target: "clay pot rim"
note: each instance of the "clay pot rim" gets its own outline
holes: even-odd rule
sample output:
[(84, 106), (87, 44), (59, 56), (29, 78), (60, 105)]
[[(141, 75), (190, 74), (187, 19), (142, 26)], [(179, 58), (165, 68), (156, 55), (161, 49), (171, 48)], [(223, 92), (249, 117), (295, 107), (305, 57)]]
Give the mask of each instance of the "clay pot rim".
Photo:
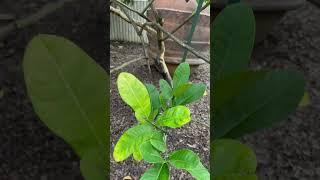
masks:
[[(189, 11), (183, 10), (179, 10), (171, 8), (157, 8), (157, 10), (161, 10), (172, 11), (184, 13), (189, 13), (189, 14), (193, 12)], [(199, 14), (210, 17), (210, 12), (209, 14), (204, 12), (202, 12)], [(210, 8), (210, 6), (207, 7)]]
[[(251, 2), (245, 2), (248, 4), (252, 7), (254, 11), (258, 11), (264, 12), (269, 11), (267, 12), (278, 11), (283, 11), (294, 10), (300, 7), (305, 4), (305, 0), (286, 0), (288, 1), (282, 0), (270, 0), (266, 1), (263, 3), (260, 2), (260, 3), (253, 0), (249, 1)], [(224, 0), (216, 0), (211, 3), (211, 6), (215, 8), (220, 9), (224, 8), (226, 5), (226, 1)]]

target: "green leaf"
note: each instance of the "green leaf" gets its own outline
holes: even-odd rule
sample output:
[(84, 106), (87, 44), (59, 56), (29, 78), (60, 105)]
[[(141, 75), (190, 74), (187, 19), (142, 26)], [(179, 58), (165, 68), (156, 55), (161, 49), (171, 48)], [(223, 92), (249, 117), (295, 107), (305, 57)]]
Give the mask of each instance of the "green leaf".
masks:
[(210, 174), (206, 168), (205, 168), (201, 162), (200, 162), (196, 168), (190, 169), (185, 169), (197, 180), (210, 180)]
[(221, 176), (215, 177), (215, 180), (258, 180), (258, 177), (255, 175), (223, 175), (225, 176)]
[(190, 74), (190, 68), (188, 63), (181, 63), (176, 69), (174, 73), (173, 80), (173, 91), (175, 90), (182, 85), (188, 83)]
[(169, 180), (169, 168), (166, 162), (162, 164), (155, 164), (153, 167), (146, 171), (140, 179), (141, 180)]
[[(87, 179), (103, 179), (96, 174), (106, 174), (107, 153), (105, 153), (107, 148), (107, 134), (108, 120), (106, 111), (108, 99), (107, 95), (108, 89), (108, 75), (99, 65), (82, 50), (73, 43), (64, 38), (52, 35), (38, 35), (31, 40), (26, 49), (23, 62), (24, 75), (28, 94), (30, 98), (35, 111), (43, 122), (55, 133), (69, 143), (75, 151), (81, 157), (82, 166), (81, 170)], [(91, 157), (91, 151), (95, 151), (100, 157)], [(93, 165), (89, 171), (88, 163)], [(104, 162), (103, 164), (96, 162), (98, 160)], [(93, 173), (86, 173), (91, 170)]]
[(157, 151), (154, 147), (150, 142), (151, 141), (147, 141), (140, 145), (140, 149), (143, 159), (150, 163), (163, 163), (164, 161), (164, 160), (161, 156), (159, 152), (160, 151)]
[(160, 86), (160, 92), (161, 90), (160, 97), (161, 104), (163, 109), (165, 109), (171, 105), (171, 100), (173, 95), (172, 94), (172, 89), (168, 82), (162, 79), (161, 78), (159, 82)]
[(182, 93), (183, 93), (191, 87), (192, 87), (192, 83), (185, 83), (187, 84), (183, 84), (176, 88), (173, 92), (173, 96), (177, 97), (178, 96), (182, 95)]
[(159, 94), (159, 93), (156, 88), (156, 87), (151, 84), (146, 84), (146, 87), (148, 91), (151, 101), (151, 112), (149, 118), (149, 120), (154, 120), (159, 111), (159, 110), (161, 107), (160, 99)]
[(191, 120), (190, 111), (187, 107), (183, 106), (176, 106), (171, 108), (170, 108), (165, 111), (164, 112), (163, 114), (159, 115), (158, 119), (157, 120), (157, 124), (161, 126), (165, 126), (173, 128), (177, 128), (182, 126), (189, 122)]
[(206, 85), (203, 83), (200, 83), (196, 84), (192, 84), (192, 86), (190, 87), (180, 95), (179, 96), (175, 96), (174, 101), (174, 105), (185, 105), (196, 101), (203, 97), (204, 94), (206, 89)]
[(105, 179), (107, 178), (107, 174), (105, 171), (105, 166), (106, 168), (105, 162), (102, 161), (100, 157), (101, 156), (100, 152), (98, 152), (95, 150), (91, 151), (88, 151), (88, 153), (84, 155), (80, 162), (80, 167), (83, 177), (86, 177), (84, 178), (89, 180), (93, 179), (100, 180)]
[(124, 132), (124, 133), (120, 138), (116, 144), (114, 149), (113, 156), (115, 161), (118, 162), (122, 161), (126, 159), (132, 154), (133, 154), (135, 160), (139, 161), (142, 160), (142, 155), (140, 149), (141, 144), (145, 142), (150, 140), (156, 133), (161, 133), (156, 131), (155, 131), (153, 127), (148, 124), (142, 124), (133, 127)]
[(168, 160), (171, 165), (179, 169), (183, 169), (187, 170), (188, 169), (193, 169), (198, 168), (200, 163), (200, 159), (197, 154), (196, 154), (192, 151), (188, 149), (180, 149), (182, 150), (177, 150), (171, 153), (169, 156)]
[(193, 151), (186, 149), (180, 149), (182, 150), (177, 150), (171, 153), (168, 160), (171, 165), (179, 169), (183, 169), (189, 172), (192, 176), (198, 180), (209, 180), (210, 178), (210, 174), (200, 161), (200, 159), (197, 154), (196, 155)]
[(220, 107), (234, 98), (238, 96), (242, 92), (246, 90), (251, 86), (255, 84), (260, 80), (264, 78), (268, 72), (269, 71), (242, 71), (244, 72), (239, 72), (226, 76), (222, 79), (215, 82), (215, 84), (213, 88), (213, 92), (218, 92), (218, 96), (214, 93), (211, 97), (210, 101), (214, 101), (215, 107)]
[[(260, 129), (270, 127), (284, 119), (292, 112), (295, 110), (304, 92), (304, 82), (302, 74), (291, 71), (270, 71), (261, 76), (259, 80), (251, 84), (248, 84), (246, 88), (242, 87), (242, 91), (228, 101), (218, 106), (214, 106), (213, 113), (215, 127), (213, 127), (214, 132), (213, 137), (215, 139), (223, 137), (226, 138), (233, 138), (240, 137), (245, 134), (253, 132)], [(218, 87), (215, 89), (213, 98), (221, 96), (225, 93), (225, 91), (229, 86), (233, 87), (237, 87), (236, 84), (230, 84), (235, 81), (224, 82), (219, 84), (229, 84), (224, 87)], [(236, 77), (238, 74), (234, 74)]]
[(164, 133), (155, 133), (150, 140), (151, 144), (157, 149), (162, 152), (165, 152), (167, 149), (166, 144), (166, 140), (164, 135), (162, 134)]
[(129, 73), (123, 72), (121, 73), (120, 73), (117, 80), (117, 84), (120, 95), (124, 102), (125, 102), (135, 111), (135, 115), (138, 121), (142, 123), (144, 123), (147, 118), (149, 117), (151, 110), (150, 98), (147, 89), (142, 82), (141, 82), (133, 75)]
[(236, 180), (235, 176), (236, 177), (245, 180), (245, 176), (249, 179), (255, 177), (255, 173), (257, 165), (256, 158), (254, 152), (247, 146), (240, 143), (239, 141), (226, 139), (220, 139), (222, 140), (217, 140), (212, 143), (210, 148), (211, 152), (210, 152), (212, 160), (211, 160), (213, 168), (213, 172), (212, 174), (214, 179), (228, 180), (228, 178)]
[(253, 48), (254, 44), (255, 30), (255, 21), (252, 9), (248, 6), (243, 3), (237, 3), (228, 6), (216, 17), (211, 27), (212, 28), (211, 39), (211, 51), (213, 56), (212, 59), (214, 59), (212, 67), (214, 67), (213, 76), (214, 82), (219, 79), (228, 74), (241, 71), (246, 70), (251, 56), (251, 52)]

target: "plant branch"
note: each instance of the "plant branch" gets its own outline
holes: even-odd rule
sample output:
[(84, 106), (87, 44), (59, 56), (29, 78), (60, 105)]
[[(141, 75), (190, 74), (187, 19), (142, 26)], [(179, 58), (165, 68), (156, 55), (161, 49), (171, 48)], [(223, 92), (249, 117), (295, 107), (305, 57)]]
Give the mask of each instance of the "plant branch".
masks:
[(110, 70), (110, 73), (112, 73), (125, 67), (140, 60), (144, 59), (146, 58), (141, 57), (139, 58), (137, 58), (124, 63), (121, 65), (117, 67)]
[(155, 0), (150, 0), (152, 1), (149, 1), (146, 7), (142, 10), (141, 14), (143, 14), (147, 11), (149, 7), (151, 7), (153, 3)]
[[(142, 44), (142, 45), (144, 52), (145, 57), (148, 67), (149, 72), (151, 75), (151, 71), (149, 59), (148, 48), (145, 41), (144, 40), (143, 34), (138, 32), (140, 32), (140, 31), (137, 24), (136, 24), (126, 11), (123, 10), (122, 12), (124, 12), (124, 13), (128, 18), (133, 26), (136, 32), (139, 37)], [(143, 27), (145, 26), (141, 27), (141, 30)]]
[(174, 41), (181, 46), (189, 51), (197, 57), (200, 58), (209, 64), (210, 64), (209, 58), (201, 53), (196, 51), (196, 50), (185, 43), (183, 42), (175, 36), (173, 35), (169, 32), (165, 30), (164, 29), (163, 27), (156, 23), (154, 23), (152, 24), (161, 30), (161, 31), (167, 35)]
[(2, 40), (8, 35), (14, 31), (25, 27), (31, 25), (35, 23), (46, 16), (52, 13), (56, 10), (63, 7), (66, 3), (72, 2), (76, 0), (60, 0), (60, 1), (52, 3), (49, 3), (43, 6), (40, 10), (35, 13), (25, 17), (21, 19), (16, 20), (7, 25), (0, 29), (0, 41)]
[[(187, 18), (186, 18), (184, 22), (183, 22), (179, 25), (173, 30), (169, 33), (173, 34), (177, 31), (184, 25), (192, 19), (195, 15), (195, 13), (193, 13)], [(211, 3), (207, 3), (202, 7), (201, 11), (202, 11), (207, 8), (210, 4)], [(169, 36), (167, 35), (162, 39), (165, 40), (169, 38)]]
[[(198, 52), (193, 48), (189, 46), (167, 31), (161, 26), (157, 23), (152, 22), (142, 23), (137, 21), (132, 18), (132, 19), (139, 27), (143, 27), (143, 29), (150, 33), (156, 34), (157, 33), (155, 29), (151, 27), (153, 27), (154, 26), (159, 29), (167, 35), (174, 41), (182, 47), (189, 50), (189, 51), (197, 57), (200, 58), (206, 62), (210, 64), (208, 57), (205, 56)], [(127, 22), (130, 23), (131, 23), (127, 16), (120, 10), (110, 6), (110, 11)]]
[[(113, 8), (115, 7), (110, 6), (110, 12), (119, 17), (125, 21), (131, 24), (131, 22), (127, 16), (119, 9)], [(138, 21), (133, 18), (132, 19), (136, 24), (138, 26), (142, 28), (146, 31), (153, 34), (156, 34), (156, 30), (152, 28), (149, 26), (143, 25), (146, 23), (142, 23)]]
[(140, 13), (140, 12), (128, 6), (122, 2), (117, 0), (111, 0), (111, 1), (116, 3), (116, 4), (125, 8), (137, 14), (146, 20), (146, 21), (151, 22), (151, 21), (148, 17), (143, 14), (145, 13)]

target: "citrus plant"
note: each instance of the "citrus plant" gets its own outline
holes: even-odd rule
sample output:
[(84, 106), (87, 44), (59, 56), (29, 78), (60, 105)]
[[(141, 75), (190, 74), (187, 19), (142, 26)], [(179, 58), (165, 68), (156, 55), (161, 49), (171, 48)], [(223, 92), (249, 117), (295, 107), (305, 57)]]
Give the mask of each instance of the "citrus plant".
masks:
[(189, 109), (186, 105), (200, 99), (205, 94), (206, 85), (202, 83), (193, 83), (189, 82), (190, 68), (188, 63), (181, 63), (177, 68), (174, 74), (172, 86), (166, 81), (162, 79), (159, 81), (160, 93), (154, 85), (148, 84), (145, 85), (141, 82), (132, 74), (125, 72), (120, 73), (117, 80), (117, 86), (122, 100), (130, 106), (134, 112), (138, 124), (128, 129), (123, 133), (114, 147), (113, 156), (116, 162), (124, 161), (132, 155), (137, 162), (143, 160), (154, 165), (142, 175), (141, 180), (164, 180), (169, 179), (169, 166), (176, 168), (185, 170), (190, 173), (193, 177), (199, 180), (206, 180), (211, 178), (206, 168), (202, 164), (198, 155), (191, 150), (187, 149), (179, 149), (169, 153), (166, 144), (167, 135), (166, 128), (179, 128), (191, 121), (191, 114)]

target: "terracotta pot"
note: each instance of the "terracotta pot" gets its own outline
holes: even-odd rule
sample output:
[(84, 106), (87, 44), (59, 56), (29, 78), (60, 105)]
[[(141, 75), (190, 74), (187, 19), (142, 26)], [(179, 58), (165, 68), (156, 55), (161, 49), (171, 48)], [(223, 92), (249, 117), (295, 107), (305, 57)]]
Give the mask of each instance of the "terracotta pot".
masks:
[[(264, 40), (266, 36), (272, 29), (275, 24), (281, 20), (281, 19), (287, 11), (296, 9), (304, 5), (305, 1), (306, 0), (244, 0), (242, 1), (250, 5), (253, 9), (255, 15), (256, 21), (256, 36), (255, 43), (257, 44)], [(211, 20), (212, 22), (216, 16), (225, 6), (227, 4), (228, 0), (215, 0), (210, 4), (213, 8), (213, 12)]]
[[(196, 0), (190, 0), (188, 3), (183, 0), (155, 0), (154, 4), (160, 15), (164, 20), (163, 28), (170, 32), (187, 18), (196, 9), (197, 5)], [(205, 54), (208, 54), (210, 50), (210, 9), (208, 6), (200, 15), (200, 19), (198, 23), (192, 39), (191, 46), (198, 51)], [(176, 67), (180, 62), (184, 53), (184, 49), (174, 41), (169, 38), (165, 41), (165, 60), (169, 70), (172, 75)], [(149, 54), (150, 52), (150, 57), (155, 58), (159, 54), (157, 37), (154, 35), (148, 34), (147, 33), (150, 47)], [(180, 39), (185, 40), (190, 30), (193, 21), (190, 21), (185, 25), (173, 34)], [(194, 69), (199, 65), (205, 63), (204, 61), (196, 57), (189, 52), (186, 61), (190, 64), (192, 69)], [(148, 11), (147, 14), (148, 17), (153, 20), (155, 19), (151, 11)]]

